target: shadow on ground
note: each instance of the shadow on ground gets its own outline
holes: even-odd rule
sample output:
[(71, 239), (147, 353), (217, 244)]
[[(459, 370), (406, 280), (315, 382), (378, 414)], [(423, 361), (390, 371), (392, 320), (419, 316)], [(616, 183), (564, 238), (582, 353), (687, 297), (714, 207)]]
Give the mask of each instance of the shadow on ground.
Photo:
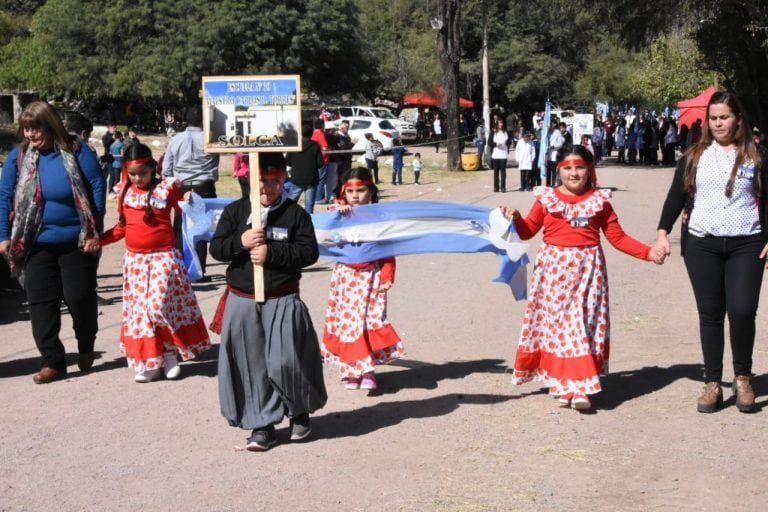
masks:
[[(610, 410), (617, 408), (625, 402), (660, 390), (680, 379), (687, 379), (697, 381), (702, 381), (702, 364), (678, 364), (667, 367), (649, 366), (638, 369), (612, 373), (600, 379), (603, 390), (600, 394), (596, 396), (594, 402), (597, 409)], [(693, 404), (696, 397), (692, 397)]]
[(385, 402), (345, 412), (331, 413), (314, 417), (312, 421), (317, 433), (317, 439), (329, 439), (362, 436), (381, 429), (393, 426), (409, 419), (436, 417), (446, 415), (454, 411), (462, 405), (484, 405), (497, 404), (521, 398), (526, 395), (460, 394), (448, 394), (425, 399)]
[(440, 380), (455, 379), (460, 379), (474, 373), (505, 373), (509, 371), (503, 359), (488, 359), (464, 361), (454, 361), (437, 364), (413, 360), (399, 359), (388, 365), (392, 367), (403, 367), (401, 369), (384, 373), (377, 373), (378, 389), (371, 393), (372, 396), (379, 395), (393, 394), (403, 389), (436, 389)]

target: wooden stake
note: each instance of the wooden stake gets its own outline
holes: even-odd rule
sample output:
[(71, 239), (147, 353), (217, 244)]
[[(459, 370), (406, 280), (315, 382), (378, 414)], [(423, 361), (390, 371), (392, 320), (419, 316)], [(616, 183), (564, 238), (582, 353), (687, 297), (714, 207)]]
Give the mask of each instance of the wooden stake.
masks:
[[(252, 228), (262, 227), (262, 220), (260, 198), (260, 183), (259, 152), (249, 152), (249, 165), (250, 195), (252, 214), (251, 212)], [(254, 287), (255, 301), (263, 303), (265, 301), (264, 278), (264, 270), (262, 265), (254, 264)]]

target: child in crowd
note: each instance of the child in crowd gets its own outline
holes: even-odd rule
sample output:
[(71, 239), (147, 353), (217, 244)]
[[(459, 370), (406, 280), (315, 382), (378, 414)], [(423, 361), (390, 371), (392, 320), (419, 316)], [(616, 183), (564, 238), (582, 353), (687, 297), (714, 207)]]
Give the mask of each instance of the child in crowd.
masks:
[(531, 132), (526, 130), (523, 135), (518, 141), (515, 148), (515, 159), (518, 164), (520, 175), (520, 191), (529, 191), (533, 189), (533, 184), (535, 180), (533, 176), (533, 170), (535, 154), (535, 147), (531, 142), (532, 136)]
[[(387, 292), (393, 284), (395, 275), (395, 260), (393, 257), (359, 264), (337, 263), (333, 270), (321, 352), (326, 363), (338, 364), (341, 379), (346, 381), (346, 388), (352, 390), (360, 389), (371, 390), (376, 389), (375, 365), (388, 363), (403, 356), (405, 352), (397, 334), (387, 319)], [(354, 207), (378, 202), (378, 192), (369, 170), (356, 166), (345, 176), (335, 209), (344, 215), (354, 215)]]
[(376, 184), (380, 183), (378, 172), (378, 161), (379, 149), (371, 133), (365, 133), (365, 139), (366, 139), (364, 156), (368, 170), (372, 173)]
[[(324, 406), (327, 400), (318, 340), (308, 311), (299, 294), (299, 282), (303, 268), (314, 263), (320, 255), (310, 215), (283, 193), (287, 176), (285, 159), (281, 153), (266, 152), (260, 155), (260, 195), (256, 200), (261, 212), (262, 225), (252, 225), (252, 202), (249, 196), (225, 206), (210, 244), (210, 254), (218, 260), (229, 262), (226, 272), (227, 288), (220, 304), (214, 324), (221, 320), (221, 345), (218, 363), (219, 398), (222, 413), (231, 426), (253, 430), (246, 447), (250, 451), (265, 451), (277, 443), (275, 427), (287, 413), (290, 419), (290, 440), (304, 440), (311, 432), (310, 414)], [(254, 265), (262, 265), (266, 302), (254, 303)]]
[(392, 157), (392, 164), (393, 168), (392, 181), (392, 185), (403, 185), (402, 177), (403, 161), (404, 155), (407, 149), (402, 143), (402, 142), (399, 138), (393, 140)]
[(610, 335), (607, 273), (600, 238), (600, 230), (617, 249), (641, 260), (663, 262), (652, 253), (650, 247), (625, 234), (610, 203), (611, 190), (597, 188), (597, 179), (591, 153), (581, 145), (559, 149), (557, 157), (559, 174), (562, 184), (556, 188), (541, 187), (534, 190), (535, 202), (527, 217), (523, 218), (517, 210), (509, 207), (501, 207), (505, 216), (513, 221), (521, 239), (529, 240), (544, 226), (544, 238), (536, 258), (529, 296), (514, 366), (513, 383), (519, 384), (532, 380), (548, 385), (550, 395), (558, 397), (561, 404), (577, 410), (589, 409), (591, 405), (588, 395), (601, 391), (599, 375), (607, 373)]
[(159, 376), (161, 367), (169, 380), (180, 377), (177, 355), (187, 361), (210, 347), (208, 333), (183, 263), (182, 256), (175, 247), (175, 238), (172, 222), (172, 210), (179, 210), (178, 202), (183, 199), (180, 182), (174, 178), (160, 179), (156, 173), (157, 163), (153, 160), (151, 150), (145, 145), (138, 143), (130, 146), (125, 153), (124, 177), (118, 187), (118, 223), (100, 237), (102, 246), (126, 238), (126, 251), (123, 266), (123, 306), (121, 336), (121, 351), (126, 356), (129, 366), (136, 370), (135, 381), (141, 383), (150, 382)]
[(121, 131), (114, 131), (114, 140), (109, 149), (110, 154), (112, 157), (112, 161), (108, 177), (108, 195), (110, 199), (116, 198), (116, 187), (120, 179), (120, 175), (123, 164), (123, 152), (124, 148), (123, 135)]
[(414, 159), (412, 163), (414, 174), (415, 184), (420, 186), (420, 178), (422, 167), (421, 154), (417, 152), (414, 155)]

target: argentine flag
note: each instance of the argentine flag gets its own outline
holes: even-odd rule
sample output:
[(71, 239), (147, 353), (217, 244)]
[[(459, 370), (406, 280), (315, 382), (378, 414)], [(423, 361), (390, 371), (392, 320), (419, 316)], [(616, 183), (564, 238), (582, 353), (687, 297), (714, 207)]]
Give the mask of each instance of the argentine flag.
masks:
[(492, 252), (501, 256), (501, 269), (495, 281), (508, 283), (518, 301), (526, 296), (526, 278), (525, 265), (529, 262), (526, 253), (528, 245), (521, 242), (514, 229), (514, 224), (504, 218), (500, 210), (459, 203), (424, 201), (403, 201), (356, 206), (346, 215), (336, 212), (317, 214), (312, 216), (321, 257), (345, 263), (360, 263), (395, 256), (402, 256), (411, 254)]
[[(500, 210), (460, 203), (425, 201), (404, 201), (356, 206), (346, 216), (336, 211), (312, 215), (321, 258), (344, 263), (358, 263), (413, 254), (493, 252), (501, 257), (500, 273), (493, 281), (508, 284), (517, 300), (526, 298), (527, 279), (526, 266), (529, 261), (526, 253), (528, 245), (521, 242), (512, 223), (503, 217)], [(230, 198), (203, 199), (194, 194), (190, 203), (181, 203), (183, 214), (182, 227), (183, 259), (191, 280), (198, 280), (203, 277), (193, 244), (200, 240), (211, 240), (223, 207), (235, 200)]]

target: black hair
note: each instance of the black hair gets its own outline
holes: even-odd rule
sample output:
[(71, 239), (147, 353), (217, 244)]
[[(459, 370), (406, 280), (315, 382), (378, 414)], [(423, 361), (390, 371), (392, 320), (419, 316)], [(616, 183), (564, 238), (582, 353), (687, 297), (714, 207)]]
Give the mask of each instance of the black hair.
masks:
[(259, 166), (262, 171), (266, 171), (269, 167), (286, 170), (286, 163), (285, 158), (281, 152), (261, 152), (259, 155)]
[[(368, 168), (359, 166), (357, 167), (353, 167), (344, 174), (339, 182), (343, 191), (343, 185), (346, 181), (355, 179), (369, 182), (368, 187), (371, 192), (371, 203), (379, 203), (378, 189), (374, 182), (371, 172)], [(340, 201), (346, 204), (346, 197), (339, 197)]]
[[(151, 224), (153, 220), (154, 216), (150, 200), (153, 192), (157, 185), (161, 181), (157, 172), (157, 163), (154, 159), (150, 148), (142, 143), (134, 143), (125, 150), (124, 159), (124, 164), (131, 160), (138, 160), (148, 158), (152, 159), (145, 164), (152, 169), (151, 177), (152, 176), (146, 198), (146, 204), (144, 218), (145, 224)], [(124, 200), (131, 183), (127, 179), (123, 186), (122, 192), (119, 201), (119, 224), (124, 227), (126, 223), (123, 207)]]
[(202, 109), (199, 105), (195, 105), (187, 109), (185, 119), (188, 126), (198, 127), (202, 127), (202, 119), (203, 121)]
[(93, 131), (93, 125), (91, 121), (83, 115), (79, 113), (71, 113), (66, 117), (65, 126), (68, 132), (73, 133), (79, 136), (84, 132), (89, 133)]
[(589, 164), (593, 164), (593, 158), (592, 154), (585, 146), (578, 144), (570, 146), (564, 146), (559, 149), (557, 153), (557, 161), (558, 163), (565, 159), (568, 156), (573, 154), (577, 155), (583, 159)]

